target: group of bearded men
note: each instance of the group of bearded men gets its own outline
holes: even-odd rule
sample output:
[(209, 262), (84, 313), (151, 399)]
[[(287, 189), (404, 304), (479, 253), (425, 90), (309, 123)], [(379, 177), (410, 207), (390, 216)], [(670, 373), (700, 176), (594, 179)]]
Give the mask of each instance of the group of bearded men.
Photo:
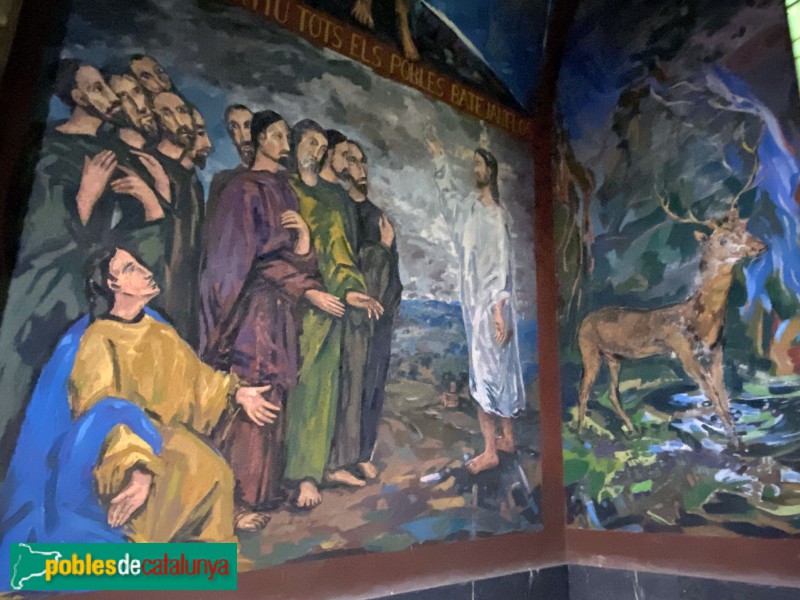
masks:
[[(230, 105), (223, 115), (241, 164), (213, 176), (207, 199), (198, 175), (212, 149), (203, 116), (174, 86), (169, 76), (151, 55), (132, 55), (125, 70), (107, 73), (76, 59), (61, 60), (54, 94), (71, 110), (69, 117), (45, 133), (0, 337), (0, 386), (6, 398), (2, 408), (3, 446), (11, 447), (36, 378), (67, 326), (86, 313), (92, 316), (69, 380), (69, 402), (76, 418), (103, 397), (121, 397), (142, 407), (166, 439), (163, 458), (147, 452), (146, 443), (121, 424), (109, 436), (96, 469), (99, 496), (106, 499), (110, 526), (134, 525), (136, 541), (181, 541), (181, 526), (195, 522), (194, 538), (227, 542), (233, 530), (256, 531), (268, 524), (269, 513), (289, 497), (298, 508), (312, 508), (321, 502), (321, 484), (360, 486), (379, 475), (373, 459), (390, 355), (392, 324), (401, 296), (395, 233), (385, 215), (368, 199), (367, 158), (358, 142), (307, 119), (291, 125), (274, 111), (253, 112), (241, 104)], [(196, 490), (197, 502), (184, 499), (173, 515), (158, 477)], [(169, 466), (169, 450), (186, 454), (192, 445), (192, 457)], [(168, 321), (168, 326), (142, 312), (147, 303)], [(163, 473), (191, 465), (194, 471), (172, 479)], [(198, 529), (198, 518), (215, 525)]]

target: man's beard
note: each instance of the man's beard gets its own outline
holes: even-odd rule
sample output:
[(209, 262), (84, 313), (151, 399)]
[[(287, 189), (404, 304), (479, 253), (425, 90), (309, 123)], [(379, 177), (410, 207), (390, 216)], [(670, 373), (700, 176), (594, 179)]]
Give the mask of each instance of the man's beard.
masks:
[(139, 133), (143, 135), (149, 143), (158, 139), (160, 131), (157, 123), (151, 114), (148, 118), (140, 119), (137, 127), (136, 128)]
[(320, 170), (320, 162), (316, 160), (312, 157), (307, 157), (300, 160), (299, 164), (301, 169), (314, 174), (318, 174)]
[(362, 194), (367, 195), (368, 191), (368, 181), (366, 177), (360, 180), (356, 180), (351, 176), (347, 173), (347, 180), (350, 185)]
[(171, 142), (184, 149), (191, 149), (195, 143), (195, 138), (193, 130), (185, 126), (180, 126), (177, 131), (173, 131), (167, 127), (162, 125), (161, 128), (162, 135)]
[(197, 154), (192, 160), (195, 166), (202, 170), (206, 167), (208, 156), (207, 154)]
[(91, 115), (119, 128), (124, 128), (133, 127), (133, 123), (119, 104), (117, 109), (113, 111), (105, 112), (99, 109), (94, 105), (90, 103), (83, 109)]
[(237, 147), (241, 162), (248, 165), (252, 164), (254, 157), (254, 150), (253, 146), (250, 142), (246, 142)]
[(476, 178), (476, 188), (480, 190), (485, 188), (489, 186), (490, 184), (491, 179), (489, 175), (487, 175), (487, 176), (483, 178), (479, 177)]
[(349, 174), (348, 170), (345, 168), (339, 171), (332, 167), (331, 169), (337, 178), (340, 184), (345, 187), (349, 187), (351, 185), (352, 181)]

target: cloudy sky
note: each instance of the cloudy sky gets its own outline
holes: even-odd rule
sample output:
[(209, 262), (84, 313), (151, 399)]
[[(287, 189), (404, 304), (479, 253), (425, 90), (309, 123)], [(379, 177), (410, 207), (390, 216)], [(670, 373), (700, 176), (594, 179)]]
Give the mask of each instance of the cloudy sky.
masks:
[[(255, 110), (273, 109), (292, 122), (308, 117), (362, 141), (368, 156), (370, 171), (370, 198), (387, 212), (397, 231), (406, 298), (457, 299), (457, 261), (445, 221), (437, 207), (431, 160), (422, 134), (428, 124), (434, 124), (466, 194), (474, 187), (471, 171), (471, 154), (477, 145), (487, 146), (501, 163), (500, 187), (502, 202), (509, 213), (514, 247), (516, 297), (524, 318), (535, 318), (535, 281), (533, 249), (533, 165), (528, 145), (461, 114), (443, 103), (432, 101), (415, 90), (376, 76), (371, 70), (331, 51), (321, 50), (260, 17), (213, 0), (184, 1), (178, 0), (111, 0), (101, 3), (90, 0), (75, 0), (62, 55), (79, 57), (98, 66), (124, 67), (127, 55), (142, 51), (154, 55), (169, 72), (177, 88), (204, 113), (215, 149), (202, 176), (206, 185), (216, 171), (236, 165), (239, 159), (226, 134), (222, 116), (225, 105), (239, 101)], [(50, 120), (64, 115), (64, 108), (55, 99), (51, 103)]]

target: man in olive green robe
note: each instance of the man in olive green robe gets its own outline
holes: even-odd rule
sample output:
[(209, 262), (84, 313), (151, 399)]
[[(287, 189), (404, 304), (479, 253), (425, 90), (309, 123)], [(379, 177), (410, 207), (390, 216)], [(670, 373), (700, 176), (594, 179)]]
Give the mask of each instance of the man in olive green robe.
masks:
[[(305, 315), (300, 343), (302, 362), (298, 384), (287, 400), (286, 466), (285, 475), (287, 479), (300, 482), (296, 505), (302, 508), (309, 508), (321, 503), (318, 485), (323, 479), (331, 448), (339, 395), (339, 371), (342, 335), (341, 319), (313, 306)], [(341, 188), (318, 177), (319, 165), (328, 147), (323, 129), (311, 120), (302, 120), (291, 131), (291, 145), (295, 170), (289, 182), (300, 201), (300, 214), (307, 223), (317, 257), (325, 291), (343, 300), (347, 305), (366, 311), (368, 317), (376, 319), (382, 314), (382, 306), (366, 294), (366, 284), (356, 265), (346, 226), (346, 199)], [(364, 484), (350, 473), (343, 471), (328, 474), (328, 480), (351, 485)]]
[(48, 129), (43, 141), (20, 243), (20, 248), (0, 331), (0, 389), (4, 395), (0, 407), (0, 462), (4, 473), (36, 375), (45, 363), (60, 336), (87, 308), (83, 285), (83, 265), (98, 244), (113, 241), (124, 243), (149, 262), (156, 264), (163, 255), (164, 213), (156, 194), (143, 180), (142, 169), (135, 173), (135, 160), (110, 126), (126, 123), (120, 102), (96, 68), (69, 58), (60, 64), (54, 94), (72, 109), (71, 118)]
[(204, 364), (171, 326), (143, 312), (145, 305), (160, 292), (151, 272), (126, 250), (115, 248), (96, 259), (87, 285), (93, 310), (91, 323), (83, 334), (68, 383), (68, 396), (73, 419), (78, 419), (107, 396), (137, 404), (152, 421), (163, 441), (160, 454), (125, 424), (115, 425), (107, 435), (93, 472), (100, 502), (108, 511), (108, 523), (113, 527), (125, 527), (125, 535), (133, 542), (236, 542), (233, 527), (233, 474), (227, 463), (200, 435), (208, 436), (226, 411), (242, 410), (260, 426), (274, 421), (280, 408), (266, 401), (261, 395), (271, 387), (240, 387), (237, 378)]

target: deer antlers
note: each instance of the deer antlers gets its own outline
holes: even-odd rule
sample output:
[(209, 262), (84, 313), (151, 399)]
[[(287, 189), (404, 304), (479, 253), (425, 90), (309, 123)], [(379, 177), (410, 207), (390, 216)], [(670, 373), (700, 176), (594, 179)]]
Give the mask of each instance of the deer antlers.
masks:
[[(758, 138), (752, 146), (748, 145), (746, 139), (742, 135), (741, 145), (746, 152), (753, 155), (753, 160), (752, 169), (747, 180), (737, 194), (733, 198), (728, 214), (729, 221), (733, 216), (738, 217), (738, 203), (743, 194), (752, 189), (755, 185), (756, 179), (760, 166), (760, 159), (757, 151), (765, 131), (766, 124), (762, 123), (761, 129)], [(689, 223), (706, 227), (713, 229), (717, 229), (721, 226), (715, 219), (703, 220), (699, 219), (692, 213), (691, 209), (687, 207), (687, 215), (683, 217), (679, 216), (670, 208), (668, 200), (654, 187), (655, 192), (662, 208), (667, 215), (679, 223)]]
[(713, 219), (705, 220), (698, 219), (692, 212), (690, 208), (687, 208), (687, 216), (682, 217), (678, 215), (670, 208), (668, 199), (666, 199), (654, 186), (654, 189), (659, 200), (661, 207), (668, 216), (680, 223), (688, 223), (707, 227), (712, 229), (716, 229), (719, 227)]
[(738, 212), (738, 202), (742, 195), (754, 187), (755, 181), (760, 165), (760, 159), (757, 150), (763, 137), (765, 131), (766, 123), (762, 123), (761, 129), (758, 137), (755, 143), (752, 147), (748, 146), (743, 135), (742, 146), (746, 152), (753, 154), (753, 163), (752, 170), (747, 180), (744, 185), (734, 198), (729, 213)]

